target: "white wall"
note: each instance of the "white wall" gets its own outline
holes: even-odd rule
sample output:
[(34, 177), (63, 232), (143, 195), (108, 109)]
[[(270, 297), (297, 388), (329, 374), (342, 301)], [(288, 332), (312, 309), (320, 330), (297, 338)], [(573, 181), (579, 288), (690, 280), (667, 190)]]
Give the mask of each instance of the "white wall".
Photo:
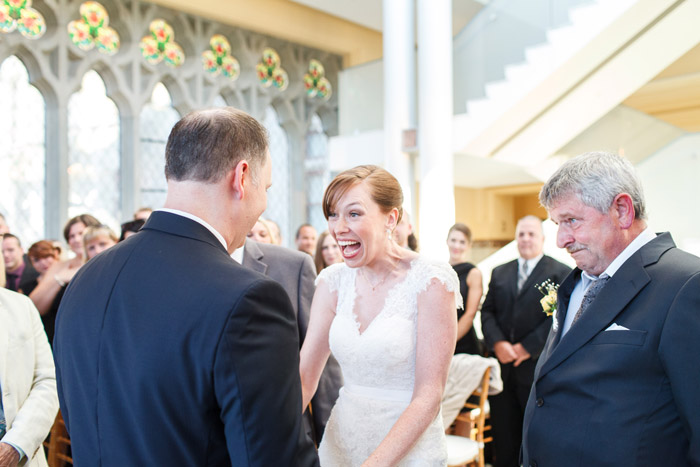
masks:
[(693, 133), (679, 138), (636, 166), (644, 187), (650, 226), (657, 232), (670, 231), (677, 246), (700, 257), (700, 208), (698, 204), (700, 200), (700, 133)]

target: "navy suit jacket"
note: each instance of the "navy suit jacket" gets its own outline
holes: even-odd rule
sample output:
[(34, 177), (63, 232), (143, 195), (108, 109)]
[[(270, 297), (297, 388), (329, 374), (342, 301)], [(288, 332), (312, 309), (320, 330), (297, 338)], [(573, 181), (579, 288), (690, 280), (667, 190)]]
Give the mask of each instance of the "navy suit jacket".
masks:
[[(700, 258), (677, 249), (670, 235), (664, 232), (630, 257), (611, 278), (576, 324), (562, 338), (560, 333), (571, 294), (582, 271), (575, 269), (560, 287), (557, 318), (535, 372), (535, 380), (526, 409), (523, 432), (523, 465), (536, 465), (540, 467), (581, 466), (649, 467), (662, 465), (678, 467), (700, 465), (700, 353), (697, 348), (700, 331)], [(613, 323), (629, 330), (607, 330)]]
[(297, 327), (293, 310), (286, 293), (279, 284), (234, 262), (217, 238), (198, 222), (170, 213), (154, 212), (140, 232), (89, 261), (71, 281), (58, 312), (54, 344), (60, 405), (72, 440), (72, 450), (75, 466), (173, 465), (204, 466), (318, 465), (315, 449), (302, 430)]

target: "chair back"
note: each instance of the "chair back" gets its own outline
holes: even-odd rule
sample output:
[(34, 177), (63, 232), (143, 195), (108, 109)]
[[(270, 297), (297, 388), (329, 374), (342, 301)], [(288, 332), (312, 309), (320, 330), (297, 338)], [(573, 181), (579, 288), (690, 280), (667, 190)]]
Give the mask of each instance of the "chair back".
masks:
[(71, 443), (60, 409), (50, 432), (48, 443), (47, 459), (49, 467), (63, 467), (66, 465), (73, 465), (70, 448)]

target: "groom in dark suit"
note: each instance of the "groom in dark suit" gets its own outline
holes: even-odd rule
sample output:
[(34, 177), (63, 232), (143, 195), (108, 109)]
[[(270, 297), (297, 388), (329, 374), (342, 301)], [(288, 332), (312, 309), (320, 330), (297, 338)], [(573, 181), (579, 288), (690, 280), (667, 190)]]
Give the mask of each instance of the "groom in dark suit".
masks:
[(544, 236), (541, 220), (534, 216), (526, 216), (518, 221), (516, 228), (516, 241), (520, 258), (494, 268), (492, 272), (489, 289), (481, 310), (482, 329), (489, 352), (495, 355), (500, 362), (503, 392), (489, 397), (494, 443), (494, 467), (514, 467), (518, 465), (523, 417), (533, 379), (535, 366), (546, 340), (552, 321), (543, 311), (540, 301), (543, 296), (536, 287), (547, 279), (559, 285), (570, 271), (569, 267), (543, 254)]
[(265, 128), (246, 113), (230, 108), (191, 112), (175, 125), (166, 146), (166, 176), (169, 186), (165, 208), (154, 212), (140, 232), (88, 262), (70, 283), (58, 313), (54, 345), (60, 406), (72, 440), (72, 452), (76, 465), (115, 465), (258, 466), (278, 465), (309, 466), (318, 464), (314, 446), (302, 430), (299, 370), (299, 341), (294, 312), (288, 296), (277, 282), (237, 264), (228, 254), (243, 244), (246, 235), (266, 206), (266, 191), (270, 185), (271, 167)]
[(556, 318), (535, 373), (535, 380), (526, 411), (523, 434), (523, 465), (546, 467), (571, 466), (649, 467), (662, 465), (679, 467), (700, 465), (700, 352), (696, 349), (700, 332), (700, 258), (678, 250), (669, 233), (655, 234), (647, 225), (642, 187), (631, 164), (621, 156), (604, 153), (588, 153), (567, 161), (545, 184), (539, 198), (558, 227), (557, 244), (571, 253), (578, 266), (560, 287)]

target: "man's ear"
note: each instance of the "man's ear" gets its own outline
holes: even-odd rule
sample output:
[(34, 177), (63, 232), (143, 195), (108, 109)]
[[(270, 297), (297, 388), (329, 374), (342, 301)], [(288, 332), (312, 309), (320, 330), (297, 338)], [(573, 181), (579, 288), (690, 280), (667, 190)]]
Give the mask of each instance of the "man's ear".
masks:
[(227, 175), (227, 183), (237, 199), (243, 199), (251, 183), (250, 172), (250, 166), (246, 160), (241, 160)]
[(617, 216), (620, 227), (628, 230), (634, 221), (635, 217), (634, 203), (630, 195), (626, 193), (621, 193), (615, 197), (611, 206), (611, 211)]

